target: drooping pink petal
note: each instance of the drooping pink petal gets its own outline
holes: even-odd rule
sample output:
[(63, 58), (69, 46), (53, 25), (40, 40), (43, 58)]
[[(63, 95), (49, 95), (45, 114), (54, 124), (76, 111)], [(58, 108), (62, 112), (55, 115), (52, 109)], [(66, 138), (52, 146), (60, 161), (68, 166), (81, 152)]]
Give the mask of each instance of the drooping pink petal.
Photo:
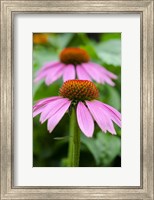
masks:
[(83, 80), (87, 80), (91, 81), (91, 79), (89, 75), (88, 74), (81, 65), (77, 65), (76, 68), (77, 75), (78, 79)]
[(45, 78), (49, 73), (53, 72), (57, 69), (60, 64), (61, 66), (61, 63), (56, 61), (54, 62), (50, 62), (44, 65), (41, 69), (36, 72), (36, 79), (35, 77), (34, 82), (36, 82), (40, 81), (40, 80)]
[(101, 80), (103, 81), (101, 82), (106, 82), (108, 84), (112, 86), (115, 86), (115, 83), (108, 77), (104, 75), (105, 76), (102, 76)]
[(65, 66), (64, 64), (62, 64), (58, 65), (55, 69), (54, 67), (54, 70), (51, 70), (50, 73), (48, 73), (47, 77), (46, 75), (45, 83), (48, 85), (59, 79), (63, 74)]
[(106, 69), (104, 68), (106, 67), (101, 66), (98, 64), (91, 62), (89, 63), (92, 64), (95, 68), (96, 66), (97, 70), (99, 70), (101, 72), (107, 74), (105, 75), (109, 75), (107, 76), (113, 79), (117, 79), (117, 76), (111, 72)]
[(55, 114), (50, 117), (48, 121), (48, 126), (47, 124), (49, 132), (51, 133), (56, 126), (64, 115), (65, 113), (68, 109), (71, 103), (72, 102), (68, 100), (66, 103), (66, 104), (63, 105)]
[(48, 72), (46, 71), (41, 71), (34, 80), (35, 83), (45, 78)]
[(36, 82), (37, 82), (41, 80), (42, 79), (46, 78), (49, 74), (52, 75), (58, 71), (61, 65), (62, 64), (57, 64), (51, 67), (50, 65), (47, 69), (47, 67), (44, 69), (40, 69), (36, 76), (35, 80), (33, 81)]
[(34, 111), (33, 112), (33, 118), (39, 114), (43, 111), (45, 106), (43, 106), (39, 108)]
[(77, 106), (77, 120), (80, 128), (83, 133), (88, 137), (92, 137), (94, 130), (94, 122), (92, 117), (89, 111), (86, 107), (82, 102), (79, 102)]
[(57, 66), (57, 65), (62, 64), (58, 61), (52, 61), (47, 63), (46, 63), (40, 68), (42, 69), (39, 69), (36, 73), (36, 75), (38, 75), (42, 72)]
[(109, 117), (106, 121), (108, 129), (107, 130), (111, 133), (115, 135), (116, 135), (116, 133), (115, 129), (113, 125), (113, 123)]
[(43, 99), (37, 102), (33, 107), (33, 117), (34, 117), (42, 112), (43, 112), (43, 111), (48, 104), (49, 103), (53, 102), (62, 97), (56, 96), (55, 97), (51, 97), (49, 98)]
[(34, 111), (39, 108), (43, 106), (49, 102), (62, 98), (63, 97), (57, 96), (53, 96), (55, 97), (50, 97), (42, 99), (37, 101), (33, 107), (33, 111)]
[(96, 70), (94, 69), (96, 68), (90, 67), (92, 66), (88, 63), (82, 63), (82, 66), (83, 68), (86, 72), (91, 78), (99, 83), (101, 83), (100, 75), (98, 71)]
[(121, 114), (118, 112), (120, 111), (118, 111), (114, 108), (110, 106), (99, 101), (95, 100), (95, 104), (96, 104), (103, 109), (103, 110), (109, 118), (113, 121), (120, 127), (121, 127)]
[(35, 102), (35, 105), (41, 105), (41, 104), (46, 102), (47, 101), (52, 100), (50, 101), (55, 100), (63, 97), (59, 96), (52, 96), (54, 97), (50, 97), (44, 98)]
[(86, 106), (87, 104), (88, 108), (90, 111), (93, 117), (102, 130), (102, 131), (106, 133), (107, 130), (106, 119), (103, 114), (103, 117), (102, 114), (95, 104), (92, 103), (94, 102), (86, 101)]
[[(121, 118), (118, 117), (112, 110), (108, 108), (104, 105), (104, 110), (106, 110), (106, 113), (110, 116), (111, 120), (115, 122), (120, 128), (121, 126)], [(106, 108), (105, 109), (105, 107), (106, 107)]]
[(95, 120), (102, 130), (102, 131), (106, 132), (107, 131), (111, 132), (112, 134), (116, 134), (115, 130), (113, 125), (112, 118), (109, 114), (109, 112), (108, 114), (104, 108), (103, 110), (103, 107), (99, 104), (97, 100), (93, 100), (95, 101), (86, 101), (86, 104), (88, 107)]
[(55, 100), (57, 101), (53, 101), (47, 104), (47, 105), (42, 112), (41, 115), (40, 119), (41, 123), (43, 123), (49, 118), (53, 116), (51, 115), (54, 115), (62, 106), (68, 102), (68, 99), (66, 98), (62, 98), (60, 99)]
[(46, 77), (45, 82), (48, 86), (49, 85), (51, 84), (62, 77), (63, 73), (63, 70), (62, 69), (60, 70), (55, 74), (53, 74), (55, 75), (51, 77), (50, 75)]
[(64, 82), (68, 80), (75, 79), (75, 69), (73, 65), (71, 64), (70, 64), (66, 66), (64, 70), (63, 79)]
[(121, 113), (111, 106), (104, 103), (103, 103), (105, 106), (111, 110), (113, 111), (111, 112), (114, 112), (117, 117), (121, 120)]
[(104, 68), (97, 64), (90, 62), (88, 63), (83, 63), (82, 65), (83, 67), (86, 71), (92, 78), (94, 80), (99, 83), (107, 83), (112, 86), (114, 86), (115, 85), (111, 78), (111, 76), (115, 79), (117, 76), (108, 71)]
[[(117, 79), (117, 75), (114, 74), (103, 67), (102, 68), (107, 75), (111, 78), (113, 79)], [(100, 67), (101, 67), (101, 66), (100, 65)]]
[(97, 100), (95, 100), (95, 102), (97, 105), (98, 106), (104, 111), (109, 118), (113, 121), (120, 127), (121, 127), (121, 113), (117, 110), (111, 106), (110, 106), (107, 104), (105, 104)]

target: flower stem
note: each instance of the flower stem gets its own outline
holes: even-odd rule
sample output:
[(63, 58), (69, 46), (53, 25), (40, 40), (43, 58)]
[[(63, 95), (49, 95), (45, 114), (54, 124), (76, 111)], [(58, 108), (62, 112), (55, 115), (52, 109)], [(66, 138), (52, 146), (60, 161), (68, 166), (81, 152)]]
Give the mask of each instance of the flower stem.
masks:
[(70, 130), (69, 143), (68, 160), (68, 166), (71, 167), (78, 167), (79, 165), (80, 149), (80, 131), (77, 123), (76, 112), (74, 107), (73, 106), (71, 115), (70, 120)]

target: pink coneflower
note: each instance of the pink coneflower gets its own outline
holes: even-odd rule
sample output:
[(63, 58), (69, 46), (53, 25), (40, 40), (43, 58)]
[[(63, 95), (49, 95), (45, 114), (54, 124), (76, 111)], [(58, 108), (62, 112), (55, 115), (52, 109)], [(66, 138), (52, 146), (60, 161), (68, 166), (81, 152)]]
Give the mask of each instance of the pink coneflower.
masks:
[(34, 33), (33, 36), (33, 43), (36, 44), (46, 44), (48, 41), (48, 35), (43, 33)]
[(64, 83), (61, 88), (59, 92), (59, 96), (51, 97), (44, 99), (38, 101), (33, 107), (33, 117), (41, 113), (40, 122), (43, 123), (48, 119), (48, 123), (47, 125), (49, 132), (52, 132), (61, 119), (71, 106), (76, 108), (76, 112), (78, 124), (82, 132), (88, 137), (92, 137), (94, 130), (94, 119), (102, 131), (106, 133), (108, 131), (113, 134), (116, 134), (113, 124), (114, 121), (121, 128), (121, 114), (114, 108), (97, 100), (99, 94), (97, 89), (95, 85), (91, 82), (86, 80), (69, 80)]
[(102, 84), (106, 83), (112, 86), (114, 86), (114, 82), (111, 80), (117, 78), (117, 76), (107, 70), (103, 67), (97, 64), (90, 61), (90, 58), (88, 54), (85, 50), (78, 48), (65, 48), (60, 54), (59, 59), (60, 57), (60, 61), (56, 61), (50, 62), (46, 64), (38, 71), (36, 75), (35, 82), (39, 81), (40, 80), (45, 79), (45, 83), (48, 85), (52, 84), (55, 81), (61, 78), (62, 76), (64, 82), (68, 80), (76, 79), (83, 80), (93, 80), (97, 82)]

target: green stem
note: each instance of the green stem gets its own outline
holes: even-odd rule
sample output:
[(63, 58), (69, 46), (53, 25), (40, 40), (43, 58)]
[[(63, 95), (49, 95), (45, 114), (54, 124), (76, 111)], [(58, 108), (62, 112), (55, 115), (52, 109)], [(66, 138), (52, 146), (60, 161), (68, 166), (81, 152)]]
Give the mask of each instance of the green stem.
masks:
[(70, 120), (70, 131), (69, 142), (68, 159), (68, 166), (71, 167), (78, 167), (79, 165), (80, 149), (80, 131), (77, 123), (76, 112), (74, 107), (73, 106), (71, 115)]

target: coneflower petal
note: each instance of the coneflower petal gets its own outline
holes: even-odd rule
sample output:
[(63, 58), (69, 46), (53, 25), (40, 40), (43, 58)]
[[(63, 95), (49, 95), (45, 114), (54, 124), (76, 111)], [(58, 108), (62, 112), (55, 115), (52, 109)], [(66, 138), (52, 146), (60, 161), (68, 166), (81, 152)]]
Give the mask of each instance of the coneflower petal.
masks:
[(117, 76), (109, 71), (104, 67), (96, 63), (90, 62), (88, 63), (90, 64), (98, 70), (99, 72), (104, 74), (104, 73), (109, 77), (113, 79), (117, 79)]
[(42, 112), (48, 104), (50, 102), (52, 102), (62, 97), (56, 96), (54, 97), (46, 98), (38, 101), (33, 107), (33, 117), (34, 117)]
[(105, 111), (107, 110), (104, 110), (102, 106), (98, 103), (99, 102), (95, 100), (93, 101), (86, 101), (86, 105), (87, 105), (91, 113), (95, 120), (102, 130), (102, 131), (106, 132), (107, 131), (111, 132), (112, 134), (116, 134), (113, 124), (112, 119), (113, 118), (109, 115), (110, 114)]
[(47, 69), (46, 71), (41, 71), (34, 80), (35, 83), (45, 78), (48, 73)]
[(111, 106), (107, 104), (103, 103), (106, 107), (112, 111), (119, 119), (120, 121), (121, 119), (121, 113)]
[(115, 86), (115, 84), (110, 78), (105, 75), (104, 74), (101, 78), (101, 82), (104, 83), (104, 82), (112, 86)]
[(49, 102), (62, 98), (59, 96), (53, 96), (55, 97), (50, 97), (42, 99), (37, 101), (33, 107), (33, 111), (34, 111), (39, 108), (43, 106)]
[(51, 117), (64, 105), (68, 102), (68, 99), (64, 98), (60, 98), (62, 99), (59, 99), (55, 101), (48, 103), (48, 104), (44, 109), (41, 114), (40, 120), (42, 124), (43, 123), (47, 120), (47, 119)]
[(97, 106), (98, 107), (105, 113), (108, 119), (108, 121), (112, 121), (111, 120), (116, 123), (120, 128), (121, 126), (121, 115), (119, 111), (118, 111), (114, 108), (113, 107), (103, 103), (97, 100), (95, 100), (95, 103)]
[[(115, 115), (115, 111), (114, 113), (113, 108), (111, 109), (104, 104), (102, 103), (104, 107), (104, 108), (106, 111), (110, 116), (113, 122), (114, 121), (120, 128), (121, 126), (121, 116), (120, 119), (116, 113)], [(105, 109), (105, 107), (106, 107), (106, 108)], [(118, 111), (117, 110), (117, 112), (118, 112)], [(120, 114), (120, 113), (119, 112), (119, 114)]]
[(108, 117), (109, 118), (113, 121), (120, 127), (121, 127), (121, 116), (120, 112), (119, 112), (114, 108), (113, 107), (103, 103), (99, 101), (95, 100), (95, 104), (97, 104), (97, 106), (101, 108), (105, 113)]
[(65, 113), (68, 109), (71, 103), (71, 101), (67, 101), (66, 104), (65, 104), (53, 115), (51, 115), (53, 116), (49, 118), (47, 126), (48, 126), (48, 129), (50, 133), (51, 133), (56, 126), (64, 115)]
[(57, 73), (61, 68), (62, 70), (62, 65), (64, 64), (58, 63), (57, 63), (52, 66), (47, 66), (38, 71), (38, 72), (34, 81), (35, 82), (39, 81), (40, 80), (48, 77), (52, 78), (52, 77), (56, 75), (54, 74), (58, 74)]
[(45, 106), (38, 108), (37, 110), (33, 111), (33, 118), (39, 114), (43, 111)]
[(94, 63), (88, 62), (90, 63), (86, 63), (82, 64), (83, 67), (92, 78), (94, 80), (97, 82), (102, 83), (106, 83), (112, 86), (116, 85), (115, 84), (112, 80), (113, 77), (114, 79), (118, 77), (117, 76), (111, 73), (104, 68), (99, 65), (98, 65)]
[(61, 64), (59, 65), (55, 68), (52, 70), (50, 70), (50, 71), (46, 77), (45, 82), (47, 85), (51, 84), (52, 83), (58, 79), (63, 75), (64, 67), (65, 67), (64, 64)]
[(75, 69), (73, 65), (71, 64), (70, 64), (66, 66), (64, 70), (63, 79), (64, 82), (68, 80), (76, 79), (75, 78)]
[(99, 83), (101, 83), (100, 73), (88, 63), (83, 63), (82, 66), (83, 68), (90, 77), (94, 80)]
[(96, 104), (90, 101), (86, 101), (86, 106), (87, 104), (89, 111), (90, 109), (90, 112), (92, 115), (94, 119), (102, 130), (102, 131), (106, 133), (107, 129), (106, 116), (102, 115), (102, 112), (96, 107), (98, 106), (94, 105)]
[(77, 65), (76, 68), (77, 75), (78, 79), (83, 80), (90, 80), (91, 82), (91, 79), (89, 75), (88, 74), (81, 65)]
[(36, 74), (38, 75), (44, 71), (45, 71), (49, 69), (53, 70), (52, 69), (52, 68), (58, 66), (56, 65), (62, 64), (58, 61), (50, 61), (52, 62), (45, 63), (40, 70), (38, 70)]
[(83, 133), (88, 137), (92, 137), (94, 130), (94, 122), (92, 117), (89, 111), (86, 107), (82, 102), (79, 102), (77, 106), (77, 120), (80, 128)]

